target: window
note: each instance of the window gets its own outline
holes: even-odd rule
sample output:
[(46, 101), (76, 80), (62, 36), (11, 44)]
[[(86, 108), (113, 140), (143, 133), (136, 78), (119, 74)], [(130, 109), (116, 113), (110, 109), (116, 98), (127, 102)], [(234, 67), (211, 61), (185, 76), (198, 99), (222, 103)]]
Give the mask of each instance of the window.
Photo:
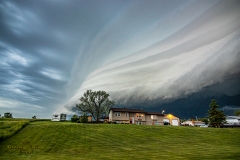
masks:
[(137, 112), (136, 117), (139, 118), (144, 118), (144, 115), (142, 114), (138, 114)]
[(117, 116), (121, 116), (121, 113), (119, 112), (115, 112), (114, 115)]
[(157, 115), (151, 115), (151, 119), (153, 120), (157, 120), (158, 119)]
[(125, 112), (125, 116), (128, 116), (128, 114), (129, 113)]

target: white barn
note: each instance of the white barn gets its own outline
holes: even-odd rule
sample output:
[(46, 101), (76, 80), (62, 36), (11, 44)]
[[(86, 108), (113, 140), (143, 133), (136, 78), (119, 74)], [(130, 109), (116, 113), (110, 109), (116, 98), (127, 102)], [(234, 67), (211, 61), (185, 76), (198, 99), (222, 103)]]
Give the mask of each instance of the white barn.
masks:
[(61, 113), (54, 113), (52, 116), (52, 120), (50, 121), (66, 121), (67, 114)]

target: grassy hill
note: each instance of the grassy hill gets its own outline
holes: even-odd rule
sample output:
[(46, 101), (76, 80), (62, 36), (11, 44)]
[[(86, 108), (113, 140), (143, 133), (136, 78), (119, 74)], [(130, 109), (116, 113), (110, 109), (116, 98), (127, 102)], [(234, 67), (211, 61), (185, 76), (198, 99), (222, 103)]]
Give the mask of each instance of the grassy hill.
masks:
[(15, 120), (17, 119), (11, 119), (7, 120), (9, 119), (0, 118), (0, 141), (2, 141), (15, 134), (16, 133), (25, 126), (29, 124), (29, 120), (23, 119)]
[(16, 159), (20, 160), (31, 159), (46, 159), (50, 160), (61, 159), (132, 159), (167, 159), (171, 160), (178, 159), (237, 159), (240, 157), (240, 148), (239, 129), (223, 128), (208, 128), (186, 127), (158, 126), (111, 124), (83, 124), (67, 122), (39, 122), (32, 122), (21, 130), (15, 135), (7, 139), (0, 143), (0, 159)]

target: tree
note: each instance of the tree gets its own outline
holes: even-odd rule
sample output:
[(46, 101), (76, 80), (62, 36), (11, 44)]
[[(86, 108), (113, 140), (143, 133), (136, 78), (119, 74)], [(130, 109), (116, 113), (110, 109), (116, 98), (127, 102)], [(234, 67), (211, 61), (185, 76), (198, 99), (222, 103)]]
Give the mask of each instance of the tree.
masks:
[(12, 113), (8, 112), (6, 113), (4, 113), (4, 118), (13, 118), (12, 115)]
[(233, 113), (237, 116), (240, 116), (240, 108), (239, 110), (237, 110)]
[(223, 111), (218, 110), (219, 105), (218, 107), (216, 100), (213, 99), (210, 104), (209, 107), (210, 105), (210, 110), (208, 111), (209, 115), (208, 117), (209, 121), (209, 124), (212, 126), (216, 127), (220, 127), (220, 124), (224, 123), (226, 120), (225, 116), (223, 112)]
[(203, 118), (202, 121), (203, 122), (207, 125), (209, 122), (207, 118)]
[(85, 112), (80, 118), (80, 123), (87, 123), (88, 121), (88, 116), (86, 116)]
[(32, 119), (36, 119), (36, 118), (35, 114), (32, 118)]
[(203, 122), (207, 125), (209, 123), (208, 118), (198, 118), (198, 120)]
[(98, 122), (101, 115), (105, 113), (107, 114), (109, 111), (109, 109), (116, 103), (113, 101), (109, 100), (109, 97), (110, 95), (104, 91), (97, 91), (87, 90), (79, 100), (81, 101), (81, 103), (76, 105), (76, 109), (77, 107), (80, 111), (91, 114), (94, 119)]
[(77, 122), (79, 119), (78, 115), (74, 114), (71, 119), (71, 122)]

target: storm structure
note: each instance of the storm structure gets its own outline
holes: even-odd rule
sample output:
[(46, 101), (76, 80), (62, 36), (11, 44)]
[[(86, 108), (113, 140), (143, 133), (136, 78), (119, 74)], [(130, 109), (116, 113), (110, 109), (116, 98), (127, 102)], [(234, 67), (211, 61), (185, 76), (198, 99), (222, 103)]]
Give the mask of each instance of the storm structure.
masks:
[(236, 0), (189, 1), (159, 0), (144, 1), (139, 0), (101, 1), (25, 1), (4, 1), (0, 1), (0, 59), (0, 106), (1, 110), (13, 112), (17, 115), (26, 116), (26, 112), (44, 117), (50, 116), (52, 112), (72, 112), (79, 99), (86, 90), (104, 90), (111, 94), (110, 98), (116, 102), (116, 107), (143, 108), (150, 111), (160, 111), (164, 109), (167, 113), (172, 113), (180, 117), (187, 118), (194, 116), (204, 117), (209, 107), (210, 100), (215, 98), (223, 109), (231, 115), (240, 105), (240, 2)]

